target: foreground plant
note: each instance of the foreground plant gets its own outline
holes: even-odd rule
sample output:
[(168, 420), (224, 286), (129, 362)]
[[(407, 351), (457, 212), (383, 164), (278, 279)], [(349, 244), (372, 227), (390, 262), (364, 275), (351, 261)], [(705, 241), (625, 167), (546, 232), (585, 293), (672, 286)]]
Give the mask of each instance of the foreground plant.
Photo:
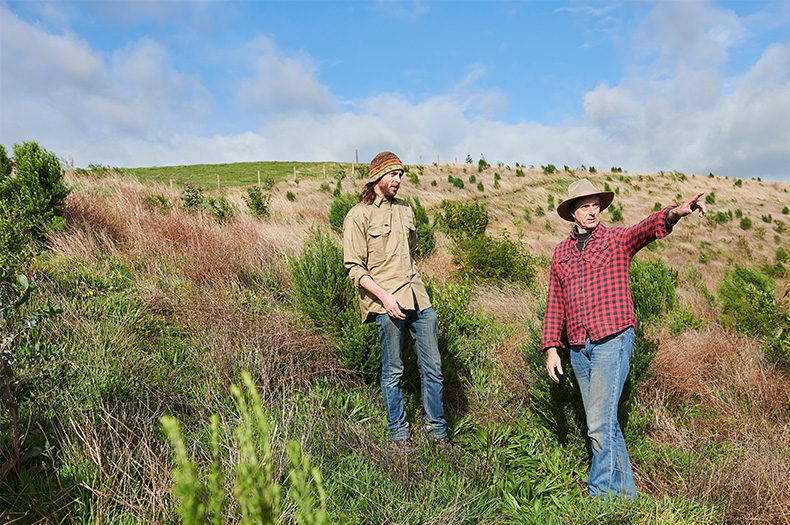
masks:
[[(245, 371), (242, 376), (246, 391), (233, 384), (231, 391), (242, 421), (234, 432), (239, 458), (234, 467), (236, 477), (233, 492), (235, 516), (231, 521), (246, 525), (279, 523), (282, 515), (282, 488), (274, 476), (271, 434), (259, 393), (249, 374)], [(219, 416), (213, 415), (211, 425), (211, 464), (205, 481), (201, 480), (196, 465), (189, 459), (178, 420), (170, 416), (162, 417), (161, 424), (175, 452), (174, 485), (173, 494), (179, 500), (178, 513), (184, 524), (223, 524), (228, 522), (226, 509), (228, 505), (224, 488), (225, 481), (220, 454)], [(320, 471), (312, 466), (309, 456), (303, 454), (299, 442), (291, 441), (284, 447), (291, 464), (288, 476), (291, 483), (291, 497), (295, 503), (294, 519), (298, 524), (317, 525), (329, 522), (326, 506), (326, 496)], [(318, 494), (319, 505), (317, 508), (314, 492)]]

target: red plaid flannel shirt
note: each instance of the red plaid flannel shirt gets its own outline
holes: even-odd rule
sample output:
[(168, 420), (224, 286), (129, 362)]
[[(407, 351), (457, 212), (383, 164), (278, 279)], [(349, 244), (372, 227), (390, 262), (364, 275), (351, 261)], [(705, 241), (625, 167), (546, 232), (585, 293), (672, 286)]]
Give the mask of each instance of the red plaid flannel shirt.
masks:
[(584, 345), (587, 337), (594, 342), (636, 325), (636, 321), (630, 287), (629, 271), (632, 257), (642, 248), (656, 239), (665, 237), (673, 230), (667, 219), (668, 213), (672, 207), (668, 207), (629, 227), (607, 227), (599, 224), (586, 242), (583, 251), (579, 251), (575, 227), (571, 232), (570, 236), (558, 244), (554, 252), (551, 266), (548, 296), (542, 331), (542, 349), (565, 346), (560, 342), (563, 325), (567, 323), (568, 340), (571, 345)]

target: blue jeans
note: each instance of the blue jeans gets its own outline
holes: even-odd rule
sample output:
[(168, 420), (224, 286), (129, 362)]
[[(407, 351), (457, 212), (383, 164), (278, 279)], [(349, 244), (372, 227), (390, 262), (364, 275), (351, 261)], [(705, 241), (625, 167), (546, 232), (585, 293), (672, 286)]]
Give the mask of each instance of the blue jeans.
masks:
[(438, 318), (431, 307), (421, 311), (413, 310), (405, 310), (406, 320), (395, 319), (386, 314), (377, 314), (376, 321), (382, 349), (382, 370), (381, 383), (389, 430), (393, 440), (403, 440), (409, 438), (409, 425), (406, 419), (401, 384), (404, 369), (403, 360), (403, 343), (406, 330), (411, 334), (417, 359), (421, 382), (421, 393), (425, 414), (426, 433), (435, 438), (446, 437), (446, 424), (443, 405), (443, 380), (441, 362), (438, 346)]
[(637, 494), (627, 449), (617, 417), (619, 401), (630, 366), (630, 360), (633, 353), (635, 336), (633, 327), (595, 344), (588, 339), (585, 345), (571, 346), (571, 364), (582, 395), (593, 456), (588, 481), (590, 497), (603, 496), (607, 498), (611, 496), (633, 498)]

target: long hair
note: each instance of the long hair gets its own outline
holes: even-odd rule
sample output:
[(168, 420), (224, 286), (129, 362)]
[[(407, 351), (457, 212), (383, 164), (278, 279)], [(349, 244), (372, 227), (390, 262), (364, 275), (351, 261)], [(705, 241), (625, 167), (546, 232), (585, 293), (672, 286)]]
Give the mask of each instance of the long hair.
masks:
[(360, 193), (359, 202), (366, 204), (372, 204), (374, 201), (376, 196), (374, 188), (378, 181), (371, 182), (367, 182)]

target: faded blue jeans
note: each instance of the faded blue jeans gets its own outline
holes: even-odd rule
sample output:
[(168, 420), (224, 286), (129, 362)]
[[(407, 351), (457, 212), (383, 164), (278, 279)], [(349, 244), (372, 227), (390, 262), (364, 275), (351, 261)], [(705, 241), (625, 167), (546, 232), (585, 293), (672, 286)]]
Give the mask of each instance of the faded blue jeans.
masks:
[(382, 370), (381, 383), (389, 430), (393, 440), (403, 440), (409, 438), (409, 428), (404, 407), (401, 382), (404, 370), (403, 359), (403, 346), (405, 333), (407, 329), (413, 340), (421, 382), (421, 395), (425, 413), (425, 429), (427, 434), (438, 439), (447, 435), (443, 404), (443, 380), (441, 360), (438, 347), (438, 319), (434, 310), (430, 307), (424, 310), (404, 310), (405, 320), (394, 319), (387, 314), (377, 314), (376, 321), (382, 349)]
[(634, 498), (637, 494), (628, 453), (617, 416), (619, 401), (629, 369), (634, 347), (635, 336), (633, 327), (596, 343), (587, 340), (585, 345), (571, 346), (571, 364), (582, 395), (593, 456), (588, 481), (589, 496)]

